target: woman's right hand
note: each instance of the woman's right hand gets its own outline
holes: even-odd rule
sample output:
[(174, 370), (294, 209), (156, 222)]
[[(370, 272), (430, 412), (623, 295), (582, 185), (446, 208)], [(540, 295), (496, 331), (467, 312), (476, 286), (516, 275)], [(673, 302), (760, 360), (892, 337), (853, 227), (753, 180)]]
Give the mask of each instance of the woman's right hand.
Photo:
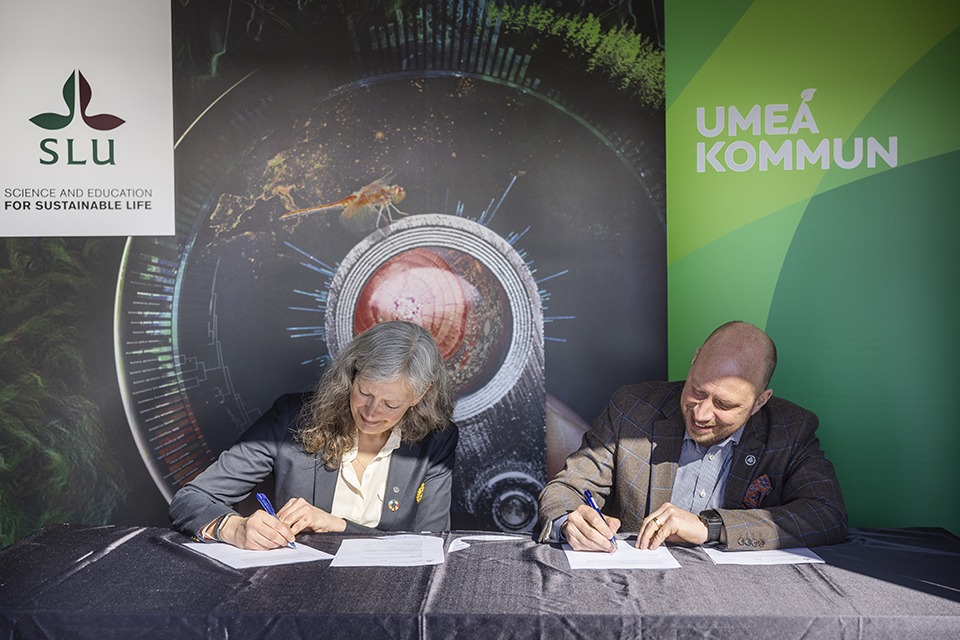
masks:
[(221, 540), (239, 548), (250, 550), (264, 550), (284, 547), (295, 540), (294, 534), (290, 528), (276, 517), (262, 510), (258, 510), (246, 518), (236, 515), (228, 517), (220, 532)]

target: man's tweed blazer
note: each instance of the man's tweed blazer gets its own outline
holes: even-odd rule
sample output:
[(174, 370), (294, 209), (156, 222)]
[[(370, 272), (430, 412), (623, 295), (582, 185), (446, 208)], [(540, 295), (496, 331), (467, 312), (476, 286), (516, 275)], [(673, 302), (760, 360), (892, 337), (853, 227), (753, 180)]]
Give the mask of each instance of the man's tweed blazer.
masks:
[[(846, 538), (846, 511), (832, 464), (825, 459), (815, 432), (819, 423), (816, 415), (788, 401), (773, 396), (748, 422), (734, 451), (720, 515), (724, 522), (728, 549), (772, 549), (840, 543)], [(584, 438), (580, 449), (569, 456), (563, 470), (545, 487), (540, 496), (540, 522), (542, 528), (585, 503), (582, 490), (589, 489), (603, 512), (621, 520), (620, 532), (638, 532), (645, 516), (670, 500), (685, 430), (680, 404), (683, 381), (644, 383), (621, 388)], [(556, 531), (550, 531), (543, 541), (557, 541)]]

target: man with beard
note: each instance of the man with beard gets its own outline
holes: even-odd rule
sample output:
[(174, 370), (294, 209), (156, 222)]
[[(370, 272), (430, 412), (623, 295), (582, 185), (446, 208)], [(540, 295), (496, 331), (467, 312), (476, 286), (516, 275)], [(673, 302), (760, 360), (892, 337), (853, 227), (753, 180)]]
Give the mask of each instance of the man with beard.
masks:
[(784, 548), (839, 543), (845, 539), (847, 516), (832, 464), (825, 459), (815, 432), (819, 421), (813, 413), (773, 395), (768, 385), (776, 365), (776, 346), (762, 330), (743, 322), (730, 322), (716, 329), (695, 353), (686, 381), (642, 383), (621, 388), (584, 438), (580, 449), (569, 456), (563, 469), (540, 494), (541, 542), (567, 541), (574, 550), (615, 551), (614, 534), (620, 530), (638, 532), (636, 547), (655, 550), (663, 542), (701, 544), (736, 550)]

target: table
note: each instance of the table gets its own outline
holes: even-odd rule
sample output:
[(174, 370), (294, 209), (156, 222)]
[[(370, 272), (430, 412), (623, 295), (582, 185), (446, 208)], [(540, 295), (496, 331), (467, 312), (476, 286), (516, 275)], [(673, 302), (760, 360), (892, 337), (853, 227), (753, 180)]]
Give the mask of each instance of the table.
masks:
[[(960, 638), (960, 539), (941, 529), (853, 530), (844, 544), (814, 549), (827, 563), (760, 567), (715, 565), (700, 548), (670, 547), (682, 568), (669, 570), (571, 570), (561, 549), (536, 543), (529, 535), (507, 542), (473, 542), (469, 548), (448, 553), (444, 564), (421, 567), (336, 568), (329, 561), (235, 570), (183, 547), (188, 538), (165, 528), (59, 525), (48, 527), (0, 551), (0, 638), (194, 639), (405, 638), (587, 638), (597, 640), (608, 638)], [(346, 534), (299, 535), (298, 542), (335, 554)], [(445, 546), (468, 532), (444, 533)]]

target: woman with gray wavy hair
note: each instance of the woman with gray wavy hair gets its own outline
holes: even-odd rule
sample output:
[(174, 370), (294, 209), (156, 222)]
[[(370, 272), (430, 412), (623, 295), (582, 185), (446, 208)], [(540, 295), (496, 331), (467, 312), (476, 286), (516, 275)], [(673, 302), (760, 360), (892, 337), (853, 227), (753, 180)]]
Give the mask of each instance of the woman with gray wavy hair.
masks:
[[(379, 530), (384, 531), (436, 531), (448, 529), (457, 430), (450, 420), (453, 408), (452, 392), (439, 350), (428, 332), (414, 323), (395, 321), (378, 324), (351, 341), (329, 365), (312, 393), (284, 395), (215, 463), (176, 493), (169, 510), (174, 527), (201, 540), (226, 542), (246, 549), (270, 549), (293, 543), (296, 534), (306, 532)], [(244, 518), (232, 508), (272, 472), (275, 478), (275, 497), (282, 506), (274, 516), (261, 509)]]

